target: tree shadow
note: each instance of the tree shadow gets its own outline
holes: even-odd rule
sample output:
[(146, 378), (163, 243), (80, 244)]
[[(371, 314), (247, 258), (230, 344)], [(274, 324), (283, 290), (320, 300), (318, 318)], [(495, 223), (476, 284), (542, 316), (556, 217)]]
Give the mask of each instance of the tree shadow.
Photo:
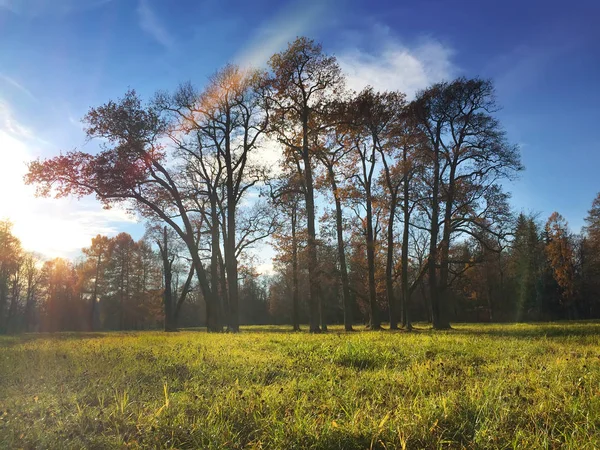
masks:
[(533, 322), (523, 323), (489, 324), (457, 325), (452, 330), (448, 330), (447, 333), (471, 336), (484, 336), (528, 339), (539, 338), (591, 337), (596, 336), (600, 336), (600, 321), (563, 321), (559, 322)]
[[(531, 339), (600, 336), (600, 320), (586, 321), (532, 322), (524, 323), (500, 323), (470, 324), (462, 323), (454, 324), (452, 329), (446, 330), (435, 330), (425, 324), (420, 323), (414, 326), (411, 331), (404, 329), (391, 330), (384, 328), (376, 333), (395, 335), (428, 334), (434, 335), (479, 336)], [(49, 332), (16, 334), (0, 336), (0, 348), (6, 348), (32, 341), (43, 340), (61, 341), (101, 339), (118, 335), (139, 335), (147, 332), (162, 334), (167, 336), (179, 333), (168, 333), (156, 328), (156, 330), (134, 330), (91, 332)], [(230, 335), (259, 334), (287, 335), (310, 334), (308, 326), (302, 327), (300, 331), (295, 331), (291, 326), (281, 325), (246, 325), (240, 327), (240, 333), (221, 333)], [(354, 335), (358, 333), (375, 333), (357, 324), (353, 331), (345, 331), (343, 325), (331, 325), (328, 331), (320, 333), (318, 335)], [(207, 333), (206, 327), (181, 328), (177, 331), (191, 333)]]
[(38, 333), (29, 333), (5, 335), (0, 338), (0, 347), (4, 347), (6, 348), (29, 342), (42, 340), (65, 341), (76, 340), (80, 341), (83, 340), (103, 338), (114, 336), (114, 332), (44, 332)]

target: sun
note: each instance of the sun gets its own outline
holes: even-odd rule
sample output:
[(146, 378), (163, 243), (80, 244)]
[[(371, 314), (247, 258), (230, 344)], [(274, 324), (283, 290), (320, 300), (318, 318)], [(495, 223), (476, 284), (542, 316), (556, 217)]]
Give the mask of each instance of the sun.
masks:
[(37, 252), (48, 258), (74, 256), (81, 248), (89, 246), (92, 238), (98, 234), (115, 234), (116, 228), (111, 225), (117, 222), (132, 222), (136, 220), (120, 210), (104, 211), (92, 198), (81, 201), (70, 199), (36, 198), (35, 188), (24, 184), (23, 178), (27, 171), (27, 162), (32, 160), (37, 156), (29, 144), (0, 129), (0, 149), (2, 161), (0, 168), (0, 218), (10, 220), (13, 224), (13, 232), (20, 239), (24, 249)]

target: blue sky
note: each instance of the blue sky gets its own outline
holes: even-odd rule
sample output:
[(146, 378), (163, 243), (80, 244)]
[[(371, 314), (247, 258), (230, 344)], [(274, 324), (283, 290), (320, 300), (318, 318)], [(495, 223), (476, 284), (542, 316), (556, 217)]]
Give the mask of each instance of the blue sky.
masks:
[(600, 15), (600, 1), (393, 1), (303, 1), (65, 0), (0, 0), (0, 216), (10, 216), (26, 247), (41, 249), (48, 255), (68, 254), (87, 244), (92, 235), (126, 230), (139, 237), (141, 227), (120, 211), (103, 211), (95, 201), (34, 199), (31, 188), (20, 185), (25, 161), (37, 156), (54, 156), (62, 149), (93, 148), (94, 144), (86, 144), (79, 120), (90, 106), (98, 105), (132, 87), (147, 97), (158, 89), (171, 89), (186, 79), (200, 86), (216, 69), (231, 61), (244, 65), (264, 65), (268, 57), (298, 35), (306, 35), (323, 43), (325, 51), (336, 55), (348, 76), (348, 86), (359, 89), (368, 83), (380, 89), (402, 89), (410, 95), (433, 82), (461, 75), (489, 77), (495, 81), (499, 101), (503, 108), (499, 114), (512, 142), (520, 144), (526, 170), (517, 181), (509, 185), (516, 210), (538, 211), (544, 219), (555, 209), (564, 215), (577, 232), (595, 195), (600, 189), (600, 139), (596, 131), (600, 118), (600, 29), (596, 23)]

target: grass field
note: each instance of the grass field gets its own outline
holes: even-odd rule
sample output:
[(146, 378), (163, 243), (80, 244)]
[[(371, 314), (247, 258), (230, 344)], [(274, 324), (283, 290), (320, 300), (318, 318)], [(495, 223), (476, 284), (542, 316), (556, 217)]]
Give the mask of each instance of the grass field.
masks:
[(449, 332), (362, 332), (347, 334), (334, 329), (326, 334), (291, 333), (284, 328), (248, 328), (238, 335), (186, 331), (177, 333), (145, 332), (83, 334), (29, 335), (0, 338), (0, 448), (12, 449), (25, 448), (208, 448), (321, 449), (416, 448), (600, 448), (600, 322), (578, 323), (503, 325), (459, 325)]

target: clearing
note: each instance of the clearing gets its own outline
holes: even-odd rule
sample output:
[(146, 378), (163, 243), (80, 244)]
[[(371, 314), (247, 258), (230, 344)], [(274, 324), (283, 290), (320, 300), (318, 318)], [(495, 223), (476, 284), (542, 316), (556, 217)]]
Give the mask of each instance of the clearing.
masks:
[(32, 334), (0, 337), (0, 448), (207, 448), (321, 449), (410, 448), (600, 448), (600, 321), (544, 324), (458, 325), (450, 332), (432, 332), (422, 324), (417, 332), (368, 332), (344, 333), (335, 328), (326, 334), (293, 333), (282, 327), (247, 327), (238, 335), (185, 331), (167, 334), (162, 332)]

